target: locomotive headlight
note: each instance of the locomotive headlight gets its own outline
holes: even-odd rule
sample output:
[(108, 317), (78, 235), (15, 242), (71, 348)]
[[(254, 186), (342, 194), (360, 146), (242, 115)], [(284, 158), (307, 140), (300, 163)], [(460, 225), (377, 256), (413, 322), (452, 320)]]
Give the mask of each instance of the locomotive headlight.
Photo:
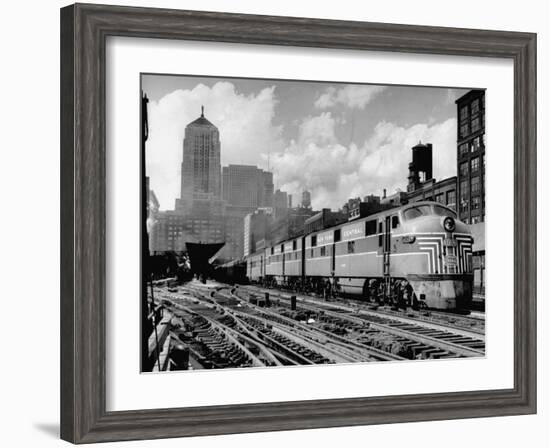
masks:
[(415, 236), (405, 236), (402, 238), (402, 242), (408, 244), (412, 244), (414, 243), (416, 239)]
[(446, 217), (443, 221), (443, 226), (445, 230), (449, 232), (453, 232), (455, 229), (456, 228), (455, 221), (452, 217)]

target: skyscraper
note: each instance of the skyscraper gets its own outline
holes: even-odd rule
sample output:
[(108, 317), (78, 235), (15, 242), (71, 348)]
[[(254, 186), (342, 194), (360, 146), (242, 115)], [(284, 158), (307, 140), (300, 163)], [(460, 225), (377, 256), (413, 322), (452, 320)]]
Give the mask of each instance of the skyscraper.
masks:
[(186, 126), (183, 147), (183, 159), (181, 167), (182, 176), (181, 181), (181, 200), (185, 202), (196, 199), (220, 198), (221, 194), (220, 138), (218, 128), (204, 117), (204, 107), (202, 107), (200, 117)]
[(274, 185), (273, 182), (273, 173), (267, 171), (263, 171), (263, 190), (264, 198), (263, 202), (264, 206), (269, 207), (273, 206)]
[(311, 206), (311, 194), (309, 191), (305, 190), (302, 193), (302, 207), (306, 208), (310, 208)]
[(287, 209), (288, 207), (288, 197), (287, 193), (279, 189), (275, 191), (273, 199), (273, 207), (277, 209)]
[(485, 91), (477, 89), (470, 91), (456, 100), (458, 120), (457, 127), (457, 146), (458, 202), (459, 219), (470, 225), (470, 229), (474, 238), (472, 263), (474, 272), (474, 293), (484, 295), (485, 279), (485, 171)]
[(485, 217), (485, 90), (472, 90), (456, 100), (458, 117), (457, 142), (458, 146), (457, 157), (457, 165), (459, 196), (458, 200), (459, 208), (459, 218), (469, 224), (484, 222)]
[(260, 207), (267, 207), (272, 205), (273, 189), (273, 177), (272, 173), (263, 171), (255, 166), (243, 165), (230, 165), (222, 168), (223, 190), (222, 195), (224, 200), (232, 206), (251, 207), (255, 208)]
[[(225, 205), (221, 197), (220, 138), (218, 129), (204, 115), (204, 108), (202, 108), (201, 116), (186, 126), (183, 144), (183, 158), (181, 166), (181, 196), (177, 199), (173, 216), (168, 212), (167, 223), (172, 226), (172, 237), (177, 236), (168, 246), (173, 247), (179, 247), (186, 242), (217, 243), (224, 240), (224, 225), (223, 218)], [(170, 240), (170, 227), (167, 236)]]

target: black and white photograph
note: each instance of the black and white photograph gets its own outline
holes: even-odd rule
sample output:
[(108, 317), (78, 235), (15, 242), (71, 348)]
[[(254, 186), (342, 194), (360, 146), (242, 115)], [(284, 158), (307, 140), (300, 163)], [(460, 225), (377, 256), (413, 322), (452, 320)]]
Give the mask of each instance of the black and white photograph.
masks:
[(339, 83), (301, 80), (257, 79), (145, 73), (141, 75), (142, 234), (141, 370), (145, 372), (262, 367), (283, 367), (375, 362), (453, 359), (485, 356), (485, 89)]

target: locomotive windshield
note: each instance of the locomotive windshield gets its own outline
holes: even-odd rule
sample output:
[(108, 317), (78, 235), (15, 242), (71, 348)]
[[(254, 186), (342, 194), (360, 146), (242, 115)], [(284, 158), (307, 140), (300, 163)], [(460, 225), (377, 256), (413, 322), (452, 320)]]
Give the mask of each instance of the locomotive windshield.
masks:
[(409, 220), (417, 218), (422, 216), (426, 216), (432, 214), (431, 206), (427, 205), (421, 205), (419, 206), (412, 207), (410, 208), (405, 210), (403, 213), (405, 220)]
[(456, 213), (448, 208), (437, 205), (433, 205), (434, 212), (436, 215), (443, 216), (449, 216), (455, 218), (456, 218)]
[(403, 215), (405, 220), (410, 220), (418, 218), (424, 216), (434, 215), (443, 216), (450, 216), (456, 219), (456, 214), (451, 210), (445, 207), (437, 205), (425, 204), (411, 207), (403, 211)]

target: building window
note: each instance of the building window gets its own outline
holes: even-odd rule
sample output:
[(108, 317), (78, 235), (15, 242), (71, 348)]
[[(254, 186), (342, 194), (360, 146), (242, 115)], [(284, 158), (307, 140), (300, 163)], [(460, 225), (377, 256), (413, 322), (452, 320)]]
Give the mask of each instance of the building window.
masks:
[(464, 143), (460, 145), (459, 146), (459, 156), (461, 157), (467, 154), (469, 150), (468, 145), (468, 143)]
[(296, 251), (297, 247), (297, 241), (295, 240), (294, 239), (293, 244), (292, 250), (295, 251)]
[(468, 116), (468, 106), (463, 106), (460, 110), (460, 119), (461, 121), (465, 120)]
[(470, 162), (471, 168), (471, 172), (474, 173), (478, 172), (479, 168), (479, 157), (474, 157), (476, 158), (472, 158)]
[(476, 176), (471, 178), (471, 190), (472, 194), (476, 194), (480, 192), (480, 180), (479, 176)]
[(474, 152), (479, 150), (480, 148), (481, 150), (481, 140), (479, 136), (475, 138), (474, 138), (471, 144), (471, 152)]
[(324, 246), (320, 248), (320, 256), (324, 257), (325, 255), (326, 257), (326, 246)]
[(454, 207), (456, 204), (456, 193), (453, 189), (452, 191), (448, 191), (446, 194), (446, 205)]
[(311, 246), (314, 247), (317, 245), (317, 235), (313, 235), (311, 238)]
[(460, 177), (467, 177), (468, 175), (468, 162), (462, 162), (459, 167), (459, 171)]
[(460, 183), (460, 197), (463, 198), (468, 197), (469, 192), (468, 185), (468, 181), (466, 180), (462, 180)]
[(464, 137), (468, 135), (468, 130), (469, 128), (468, 123), (467, 123), (460, 125), (460, 137)]
[(480, 208), (480, 198), (479, 196), (475, 196), (473, 197), (472, 198), (472, 210), (476, 210)]
[(481, 124), (480, 119), (479, 117), (472, 119), (472, 123), (471, 128), (472, 132), (475, 132), (481, 129)]
[(334, 232), (334, 241), (337, 242), (341, 241), (341, 229), (336, 229)]
[(477, 114), (479, 111), (479, 106), (480, 104), (479, 99), (476, 99), (472, 101), (471, 105), (472, 115)]
[(348, 244), (348, 253), (354, 253), (355, 251), (355, 241), (349, 241)]

